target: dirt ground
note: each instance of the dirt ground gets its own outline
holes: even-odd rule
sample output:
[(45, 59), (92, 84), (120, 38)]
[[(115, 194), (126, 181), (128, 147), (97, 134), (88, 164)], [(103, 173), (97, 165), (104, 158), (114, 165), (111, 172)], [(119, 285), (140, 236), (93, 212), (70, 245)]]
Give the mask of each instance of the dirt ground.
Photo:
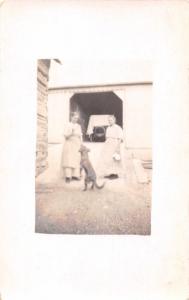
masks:
[[(73, 182), (67, 185), (62, 179), (55, 183), (36, 183), (36, 232), (40, 233), (69, 234), (130, 234), (149, 235), (151, 230), (151, 182), (143, 184), (137, 182), (135, 173), (133, 168), (132, 159), (127, 159), (126, 170), (126, 177), (114, 180), (107, 180), (105, 187), (101, 190), (89, 190), (83, 193), (83, 179), (79, 182)], [(150, 178), (151, 176), (151, 171), (147, 171)], [(98, 183), (101, 183), (100, 178)]]

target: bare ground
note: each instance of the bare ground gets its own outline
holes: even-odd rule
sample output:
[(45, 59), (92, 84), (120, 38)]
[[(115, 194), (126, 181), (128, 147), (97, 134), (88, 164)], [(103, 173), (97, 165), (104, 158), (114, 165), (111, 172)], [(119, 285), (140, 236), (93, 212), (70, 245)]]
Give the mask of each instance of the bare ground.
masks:
[(127, 160), (127, 168), (128, 174), (126, 178), (115, 180), (108, 180), (103, 190), (89, 190), (85, 192), (82, 191), (83, 186), (83, 182), (74, 182), (66, 185), (63, 180), (52, 184), (36, 184), (36, 232), (40, 233), (69, 234), (130, 234), (149, 235), (151, 230), (151, 182), (146, 184), (141, 184), (137, 183), (135, 175), (132, 166), (131, 160)]

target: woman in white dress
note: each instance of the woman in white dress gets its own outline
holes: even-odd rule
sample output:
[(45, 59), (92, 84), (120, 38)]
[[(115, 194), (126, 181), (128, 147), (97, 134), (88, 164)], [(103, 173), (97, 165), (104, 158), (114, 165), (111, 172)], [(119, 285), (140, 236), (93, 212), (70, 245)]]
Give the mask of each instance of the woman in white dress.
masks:
[(71, 180), (79, 180), (80, 178), (80, 161), (81, 159), (79, 150), (82, 142), (82, 132), (81, 127), (78, 123), (79, 117), (78, 113), (73, 113), (71, 117), (71, 122), (68, 123), (65, 129), (64, 134), (65, 139), (63, 148), (62, 157), (62, 161), (61, 165), (63, 169), (63, 172), (65, 180), (68, 184)]
[(106, 131), (106, 139), (102, 152), (101, 159), (102, 157), (101, 164), (101, 175), (105, 177), (105, 178), (114, 179), (118, 178), (119, 176), (122, 172), (123, 167), (122, 163), (121, 150), (121, 144), (123, 141), (123, 132), (122, 128), (118, 125), (116, 124), (116, 120), (115, 116), (109, 116), (108, 120), (109, 124)]

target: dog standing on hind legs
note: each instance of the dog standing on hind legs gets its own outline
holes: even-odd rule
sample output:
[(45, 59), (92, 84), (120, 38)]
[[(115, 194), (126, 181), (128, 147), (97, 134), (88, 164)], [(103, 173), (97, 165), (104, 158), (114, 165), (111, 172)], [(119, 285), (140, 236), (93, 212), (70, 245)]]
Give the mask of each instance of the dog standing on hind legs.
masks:
[(81, 153), (81, 170), (84, 169), (85, 173), (85, 183), (84, 190), (82, 191), (86, 191), (88, 187), (88, 183), (92, 182), (91, 189), (95, 189), (93, 188), (95, 187), (99, 189), (101, 189), (104, 187), (105, 183), (105, 181), (102, 185), (98, 185), (96, 181), (96, 173), (89, 159), (88, 152), (91, 150), (86, 147), (87, 146), (81, 145), (79, 152)]

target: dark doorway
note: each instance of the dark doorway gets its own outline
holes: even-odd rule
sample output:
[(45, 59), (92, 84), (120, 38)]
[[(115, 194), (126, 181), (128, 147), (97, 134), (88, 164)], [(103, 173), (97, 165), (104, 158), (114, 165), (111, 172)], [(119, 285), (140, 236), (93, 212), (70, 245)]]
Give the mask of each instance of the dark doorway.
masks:
[(70, 100), (70, 114), (74, 111), (78, 111), (80, 115), (81, 119), (81, 125), (83, 133), (84, 140), (88, 139), (87, 134), (87, 130), (91, 116), (96, 115), (115, 115), (117, 122), (117, 124), (123, 127), (123, 104), (121, 99), (113, 92), (101, 92), (97, 93), (78, 93), (73, 95)]

